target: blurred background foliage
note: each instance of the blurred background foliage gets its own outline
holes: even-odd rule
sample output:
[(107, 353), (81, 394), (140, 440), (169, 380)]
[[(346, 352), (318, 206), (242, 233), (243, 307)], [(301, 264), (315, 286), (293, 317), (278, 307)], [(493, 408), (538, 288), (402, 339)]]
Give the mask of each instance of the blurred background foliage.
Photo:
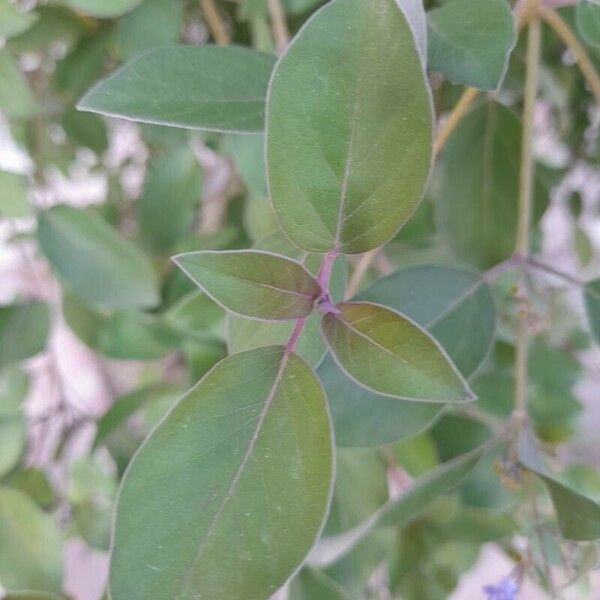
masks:
[[(268, 200), (261, 135), (217, 134), (125, 122), (75, 110), (75, 103), (94, 82), (143, 51), (173, 44), (233, 43), (273, 54), (322, 2), (315, 0), (283, 0), (288, 32), (278, 30), (266, 0), (67, 0), (48, 2), (0, 0), (0, 219), (2, 285), (0, 315), (0, 584), (6, 590), (36, 590), (6, 598), (101, 598), (106, 564), (90, 570), (81, 556), (100, 556), (108, 550), (112, 509), (119, 480), (137, 447), (177, 398), (231, 350), (265, 344), (260, 324), (226, 315), (175, 268), (169, 257), (182, 251), (262, 247), (294, 256), (295, 249), (282, 237)], [(600, 393), (600, 355), (588, 330), (582, 307), (586, 299), (593, 330), (600, 337), (599, 288), (588, 287), (583, 299), (580, 282), (600, 275), (600, 110), (564, 45), (544, 25), (541, 94), (536, 113), (536, 247), (541, 261), (575, 274), (576, 283), (546, 272), (532, 277), (533, 298), (529, 409), (535, 431), (561, 466), (560, 479), (600, 501), (599, 410), (581, 400), (582, 381), (597, 379), (586, 398)], [(525, 492), (512, 471), (511, 457), (501, 455), (484, 460), (453, 493), (443, 497), (405, 527), (377, 529), (326, 571), (304, 570), (291, 587), (292, 598), (373, 598), (442, 599), (450, 597), (489, 541), (515, 564), (531, 561), (539, 589), (547, 586), (548, 567), (585, 598), (600, 593), (588, 577), (599, 564), (596, 544), (571, 545), (560, 539), (549, 500), (543, 495), (535, 506), (522, 502)], [(444, 335), (451, 340), (464, 328), (476, 325), (468, 339), (473, 356), (459, 354), (479, 400), (468, 414), (427, 409), (420, 423), (395, 422), (362, 406), (350, 414), (341, 404), (352, 399), (326, 359), (318, 370), (328, 384), (340, 447), (334, 503), (325, 534), (350, 530), (419, 475), (480, 445), (512, 410), (515, 301), (515, 275), (506, 272), (480, 294), (473, 292)], [(413, 218), (368, 268), (359, 287), (369, 300), (388, 292), (391, 306), (408, 302), (401, 290), (426, 290), (428, 264), (486, 270), (511, 255), (516, 214), (525, 48), (522, 35), (513, 53), (502, 89), (482, 96), (452, 134), (433, 173), (429, 193)], [(593, 63), (600, 69), (600, 7), (591, 0), (559, 10), (585, 47)], [(430, 57), (431, 76), (436, 113), (441, 117), (454, 107), (463, 90), (444, 61), (443, 51)], [(409, 283), (395, 282), (390, 291), (367, 287), (382, 275), (400, 270)], [(428, 296), (451, 299), (457, 275), (449, 271), (446, 284), (437, 283)], [(481, 185), (493, 188), (493, 206), (482, 205)], [(453, 1), (426, 1), (427, 10), (439, 10)], [(324, 349), (312, 346), (309, 361), (318, 363)], [(346, 265), (339, 266), (342, 296)], [(360, 265), (352, 258), (349, 278)]]

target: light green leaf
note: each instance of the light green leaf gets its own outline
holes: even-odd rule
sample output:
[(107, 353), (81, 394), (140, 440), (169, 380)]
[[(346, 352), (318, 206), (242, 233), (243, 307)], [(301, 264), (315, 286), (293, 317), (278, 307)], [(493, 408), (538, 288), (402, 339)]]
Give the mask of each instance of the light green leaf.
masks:
[[(287, 14), (292, 15), (296, 15), (304, 13), (314, 8), (323, 2), (323, 0), (283, 0), (283, 5)], [(259, 0), (263, 2), (265, 0)], [(248, 2), (252, 0), (247, 0)]]
[(10, 592), (2, 599), (4, 600), (64, 600), (64, 598), (55, 594), (47, 592), (25, 591), (16, 591)]
[(276, 67), (269, 90), (266, 147), (268, 177), (275, 210), (285, 232), (296, 245), (310, 252), (322, 253), (334, 249), (344, 253), (360, 253), (381, 245), (393, 237), (414, 211), (423, 194), (431, 163), (432, 117), (430, 93), (410, 26), (395, 0), (333, 0), (313, 16), (301, 30)]
[(24, 32), (35, 23), (38, 18), (36, 12), (24, 12), (8, 0), (0, 0), (0, 38), (11, 38)]
[(326, 566), (334, 563), (347, 553), (376, 528), (381, 527), (404, 527), (421, 514), (434, 500), (458, 486), (477, 464), (488, 448), (483, 446), (470, 453), (460, 456), (437, 467), (415, 481), (410, 489), (399, 497), (389, 501), (382, 507), (357, 527), (345, 533), (321, 539), (317, 544), (309, 557), (309, 563), (318, 566)]
[(21, 72), (18, 64), (11, 54), (5, 49), (0, 49), (0, 111), (10, 118), (23, 119), (30, 117), (36, 112), (37, 108), (33, 95), (25, 78)]
[(62, 538), (53, 517), (41, 511), (28, 496), (14, 489), (0, 487), (0, 585), (8, 590), (23, 590), (36, 589), (60, 592), (62, 585)]
[(176, 597), (200, 596), (230, 600), (245, 598), (267, 599), (283, 584), (304, 559), (320, 531), (329, 501), (333, 467), (332, 440), (325, 396), (316, 377), (296, 355), (286, 353), (283, 347), (270, 347), (231, 356), (221, 362), (177, 404), (140, 449), (125, 475), (117, 507), (109, 586), (113, 600), (170, 600)]
[(200, 252), (177, 255), (173, 261), (212, 298), (226, 309), (239, 315), (258, 319), (275, 320), (295, 319), (307, 316), (312, 311), (314, 303), (321, 293), (319, 284), (306, 268), (299, 263), (283, 256), (255, 250), (242, 251)]
[(306, 567), (290, 582), (289, 600), (351, 600), (350, 596), (338, 583), (322, 572), (310, 567)]
[(600, 344), (600, 279), (597, 279), (586, 284), (584, 288), (584, 295), (587, 312), (591, 330), (598, 344)]
[(406, 315), (428, 330), (442, 345), (463, 376), (468, 377), (478, 368), (488, 354), (494, 337), (496, 315), (494, 301), (489, 287), (478, 273), (466, 270), (437, 266), (418, 266), (401, 270), (379, 280), (366, 290), (357, 296), (355, 300), (379, 303)]
[(417, 435), (431, 426), (445, 408), (441, 404), (400, 402), (396, 399), (371, 392), (350, 379), (329, 354), (319, 366), (317, 371), (328, 396), (336, 437), (336, 445), (343, 447), (360, 447), (377, 446)]
[(506, 0), (454, 0), (428, 13), (429, 38), (428, 65), (430, 70), (441, 72), (452, 81), (487, 90), (495, 90), (501, 85), (507, 69), (509, 57), (516, 42), (516, 34), (513, 16)]
[(0, 372), (0, 449), (0, 479), (10, 472), (18, 462), (22, 455), (25, 447), (26, 437), (26, 428), (25, 417), (21, 406), (28, 388), (28, 380), (26, 375), (18, 369), (6, 369)]
[(204, 130), (243, 132), (261, 132), (264, 126), (264, 109), (267, 84), (275, 60), (270, 56), (239, 47), (217, 47), (206, 45), (162, 48), (150, 51), (134, 59), (92, 88), (78, 104), (78, 109), (149, 123)]
[(73, 291), (93, 305), (112, 308), (154, 307), (159, 301), (156, 276), (151, 265), (139, 249), (102, 219), (90, 212), (63, 205), (58, 205), (40, 214), (38, 222), (38, 240), (42, 251), (56, 272)]
[(162, 252), (170, 249), (187, 233), (197, 214), (202, 193), (202, 171), (193, 153), (188, 147), (180, 147), (175, 150), (152, 161), (147, 171), (142, 194), (136, 204), (136, 215), (142, 241), (147, 247), (156, 252)]
[(576, 20), (577, 28), (582, 38), (591, 46), (596, 48), (600, 48), (600, 4), (591, 0), (579, 0), (576, 9)]
[(7, 217), (20, 217), (27, 216), (30, 212), (28, 201), (28, 181), (26, 176), (14, 173), (4, 171), (0, 171), (0, 216)]
[(427, 65), (428, 31), (427, 28), (427, 19), (423, 3), (423, 0), (395, 0), (403, 12), (410, 27), (424, 68), (425, 69)]
[(268, 196), (265, 171), (264, 148), (264, 135), (258, 135), (251, 136), (235, 134), (225, 134), (223, 137), (224, 152), (232, 156), (236, 166), (248, 189), (253, 194), (262, 197)]
[[(522, 128), (519, 120), (508, 108), (493, 102), (487, 102), (470, 113), (463, 119), (450, 138), (441, 156), (438, 175), (435, 179), (434, 191), (437, 223), (457, 257), (482, 269), (490, 268), (509, 257), (514, 250), (516, 230)], [(547, 199), (546, 191), (538, 178), (535, 183), (534, 223), (541, 216)]]
[(348, 375), (367, 388), (380, 394), (408, 400), (427, 402), (463, 402), (475, 399), (467, 384), (441, 347), (428, 333), (407, 317), (380, 305), (364, 302), (337, 304), (339, 314), (328, 313), (323, 319), (322, 329), (328, 344), (335, 358)]
[(60, 0), (64, 4), (84, 14), (100, 18), (110, 18), (120, 16), (130, 11), (142, 2), (142, 0)]
[(35, 355), (44, 350), (50, 326), (50, 315), (47, 305), (41, 302), (33, 302), (25, 304), (18, 304), (0, 307), (0, 369)]
[(562, 535), (567, 539), (582, 541), (592, 541), (600, 538), (600, 504), (558, 481), (547, 471), (539, 454), (533, 434), (529, 431), (525, 431), (519, 436), (518, 454), (521, 464), (540, 478), (546, 486), (551, 497), (557, 516)]

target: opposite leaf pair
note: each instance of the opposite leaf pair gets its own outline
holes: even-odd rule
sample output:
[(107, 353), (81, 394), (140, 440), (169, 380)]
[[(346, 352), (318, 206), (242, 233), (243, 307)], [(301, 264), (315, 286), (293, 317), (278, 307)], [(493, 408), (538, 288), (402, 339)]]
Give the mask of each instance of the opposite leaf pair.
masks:
[(332, 261), (327, 256), (324, 260), (325, 267), (316, 279), (299, 263), (283, 256), (259, 251), (232, 251), (228, 252), (202, 252), (180, 255), (174, 260), (205, 292), (226, 309), (244, 317), (275, 321), (287, 319), (304, 319), (313, 311), (316, 302), (324, 315), (322, 322), (323, 335), (333, 355), (347, 374), (361, 385), (381, 394), (402, 399), (426, 402), (460, 402), (474, 399), (467, 384), (437, 341), (410, 319), (386, 307), (368, 302), (343, 302), (334, 306), (329, 298), (327, 264)]

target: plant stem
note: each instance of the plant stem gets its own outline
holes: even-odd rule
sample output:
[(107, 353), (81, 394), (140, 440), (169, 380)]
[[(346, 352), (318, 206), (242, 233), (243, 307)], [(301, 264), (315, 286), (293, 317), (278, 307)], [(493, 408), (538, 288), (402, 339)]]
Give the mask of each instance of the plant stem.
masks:
[(281, 53), (285, 50), (289, 42), (289, 33), (285, 13), (282, 5), (281, 0), (267, 0), (267, 6), (272, 28), (274, 41), (278, 52)]
[(578, 279), (568, 274), (558, 270), (550, 266), (540, 262), (535, 259), (531, 258), (527, 258), (526, 263), (531, 266), (538, 270), (543, 271), (555, 276), (575, 286), (579, 287), (583, 287), (585, 284)]
[[(538, 86), (541, 43), (541, 27), (538, 10), (540, 0), (528, 0), (529, 19), (523, 123), (520, 180), (518, 221), (515, 254), (527, 260), (529, 251), (533, 188), (534, 164), (532, 151), (534, 115)], [(522, 303), (517, 312), (517, 333), (515, 363), (515, 397), (514, 418), (518, 425), (525, 424), (527, 417), (526, 407), (527, 395), (528, 335), (527, 329), (528, 311), (527, 300), (524, 296), (525, 280), (525, 273), (523, 270), (520, 280), (520, 299)]]
[(600, 77), (596, 71), (583, 46), (572, 32), (567, 24), (557, 12), (545, 6), (539, 7), (539, 13), (546, 23), (551, 27), (572, 53), (579, 66), (579, 67), (585, 78), (590, 89), (595, 97), (597, 102), (600, 103)]
[(230, 37), (214, 0), (200, 0), (201, 9), (204, 19), (215, 42), (220, 46), (227, 46), (230, 42)]

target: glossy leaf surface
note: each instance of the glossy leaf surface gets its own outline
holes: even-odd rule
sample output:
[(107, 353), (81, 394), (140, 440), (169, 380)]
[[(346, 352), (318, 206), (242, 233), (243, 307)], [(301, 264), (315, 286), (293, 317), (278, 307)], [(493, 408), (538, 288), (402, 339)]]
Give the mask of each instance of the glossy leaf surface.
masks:
[(516, 42), (515, 27), (509, 6), (505, 0), (455, 0), (429, 12), (428, 17), (429, 36), (428, 55), (428, 66), (430, 70), (441, 72), (452, 81), (487, 90), (495, 90), (502, 83), (508, 64), (510, 54)]
[(153, 307), (159, 300), (155, 274), (149, 261), (133, 243), (123, 237), (105, 221), (92, 213), (63, 205), (58, 205), (40, 214), (38, 222), (38, 241), (43, 252), (55, 271), (73, 291), (93, 305), (109, 308)]
[(267, 165), (271, 195), (278, 218), (285, 232), (296, 245), (310, 252), (324, 252), (335, 249), (345, 253), (360, 253), (376, 247), (390, 239), (410, 216), (421, 199), (430, 169), (432, 126), (430, 94), (415, 42), (405, 16), (394, 0), (333, 0), (313, 16), (302, 29), (275, 69), (268, 98), (267, 138)]
[(228, 600), (243, 598), (268, 599), (297, 568), (313, 544), (321, 528), (329, 500), (332, 475), (332, 439), (325, 397), (318, 381), (302, 360), (278, 346), (237, 354), (222, 361), (179, 402), (140, 449), (125, 476), (117, 508), (110, 581), (112, 600), (131, 600), (153, 598), (157, 600), (198, 596)]
[(400, 314), (381, 305), (359, 302), (338, 304), (339, 314), (328, 313), (323, 319), (322, 328), (330, 349), (342, 368), (362, 385), (378, 393), (403, 399), (427, 402), (462, 402), (474, 399), (467, 384), (437, 342), (424, 330), (414, 322)]
[(92, 88), (79, 103), (78, 109), (149, 123), (204, 130), (250, 132), (258, 132), (263, 129), (266, 90), (274, 59), (268, 55), (237, 47), (220, 48), (208, 45), (160, 48), (141, 55)]

